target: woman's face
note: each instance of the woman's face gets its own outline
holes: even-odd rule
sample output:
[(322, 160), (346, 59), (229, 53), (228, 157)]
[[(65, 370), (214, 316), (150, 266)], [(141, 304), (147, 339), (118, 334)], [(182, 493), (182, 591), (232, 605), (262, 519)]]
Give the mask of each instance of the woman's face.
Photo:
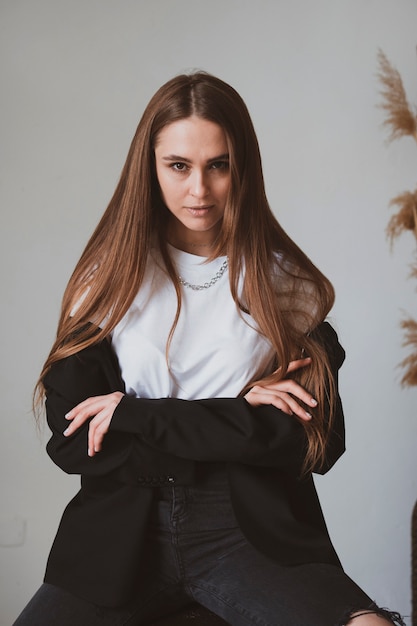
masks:
[(184, 249), (185, 244), (209, 246), (214, 242), (220, 230), (231, 182), (228, 151), (225, 133), (221, 127), (215, 123), (193, 116), (172, 123), (162, 129), (157, 138), (155, 152), (156, 172), (163, 200), (172, 215), (168, 231), (169, 240), (175, 246)]

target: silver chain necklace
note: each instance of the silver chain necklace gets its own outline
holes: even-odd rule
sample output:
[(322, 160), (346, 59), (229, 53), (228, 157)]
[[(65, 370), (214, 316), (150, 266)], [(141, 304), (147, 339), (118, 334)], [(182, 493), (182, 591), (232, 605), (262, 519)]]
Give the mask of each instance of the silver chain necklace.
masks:
[(211, 287), (218, 282), (218, 281), (223, 275), (226, 271), (228, 266), (228, 259), (226, 259), (221, 266), (215, 275), (207, 282), (201, 285), (195, 284), (190, 283), (180, 276), (178, 276), (179, 283), (185, 287), (191, 289), (195, 291), (199, 291), (207, 289)]

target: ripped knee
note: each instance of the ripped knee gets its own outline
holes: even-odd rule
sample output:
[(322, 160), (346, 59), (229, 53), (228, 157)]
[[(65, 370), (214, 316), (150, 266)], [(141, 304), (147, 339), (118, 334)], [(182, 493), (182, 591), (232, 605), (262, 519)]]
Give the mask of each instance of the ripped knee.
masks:
[(407, 626), (399, 613), (391, 611), (385, 608), (381, 608), (373, 602), (369, 607), (361, 609), (351, 609), (345, 613), (342, 619), (338, 622), (337, 626), (345, 626), (349, 625), (354, 626), (354, 620), (357, 618), (368, 615), (375, 615), (384, 619), (391, 624), (401, 626)]

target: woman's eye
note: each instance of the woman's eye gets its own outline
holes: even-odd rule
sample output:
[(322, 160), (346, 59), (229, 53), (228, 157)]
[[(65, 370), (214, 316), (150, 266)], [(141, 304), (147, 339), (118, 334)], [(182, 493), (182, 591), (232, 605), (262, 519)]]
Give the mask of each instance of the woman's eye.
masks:
[(188, 166), (184, 163), (178, 162), (171, 164), (171, 168), (176, 171), (181, 172), (186, 171), (187, 167)]
[(229, 169), (229, 162), (227, 161), (216, 161), (211, 164), (211, 168), (215, 170), (223, 170), (225, 171)]

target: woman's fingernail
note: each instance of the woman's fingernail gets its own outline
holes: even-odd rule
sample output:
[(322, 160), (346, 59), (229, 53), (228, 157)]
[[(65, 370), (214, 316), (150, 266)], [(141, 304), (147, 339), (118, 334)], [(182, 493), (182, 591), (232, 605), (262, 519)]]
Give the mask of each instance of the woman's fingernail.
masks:
[(70, 428), (66, 429), (63, 433), (64, 436), (67, 436), (68, 435), (68, 431), (69, 429)]
[(72, 412), (68, 412), (65, 416), (64, 415), (65, 419), (69, 419), (70, 417), (70, 413)]
[(308, 419), (312, 419), (312, 415), (310, 413), (306, 412), (305, 413), (305, 414)]
[(310, 402), (312, 406), (317, 406), (318, 403), (316, 399), (312, 398), (311, 398)]

